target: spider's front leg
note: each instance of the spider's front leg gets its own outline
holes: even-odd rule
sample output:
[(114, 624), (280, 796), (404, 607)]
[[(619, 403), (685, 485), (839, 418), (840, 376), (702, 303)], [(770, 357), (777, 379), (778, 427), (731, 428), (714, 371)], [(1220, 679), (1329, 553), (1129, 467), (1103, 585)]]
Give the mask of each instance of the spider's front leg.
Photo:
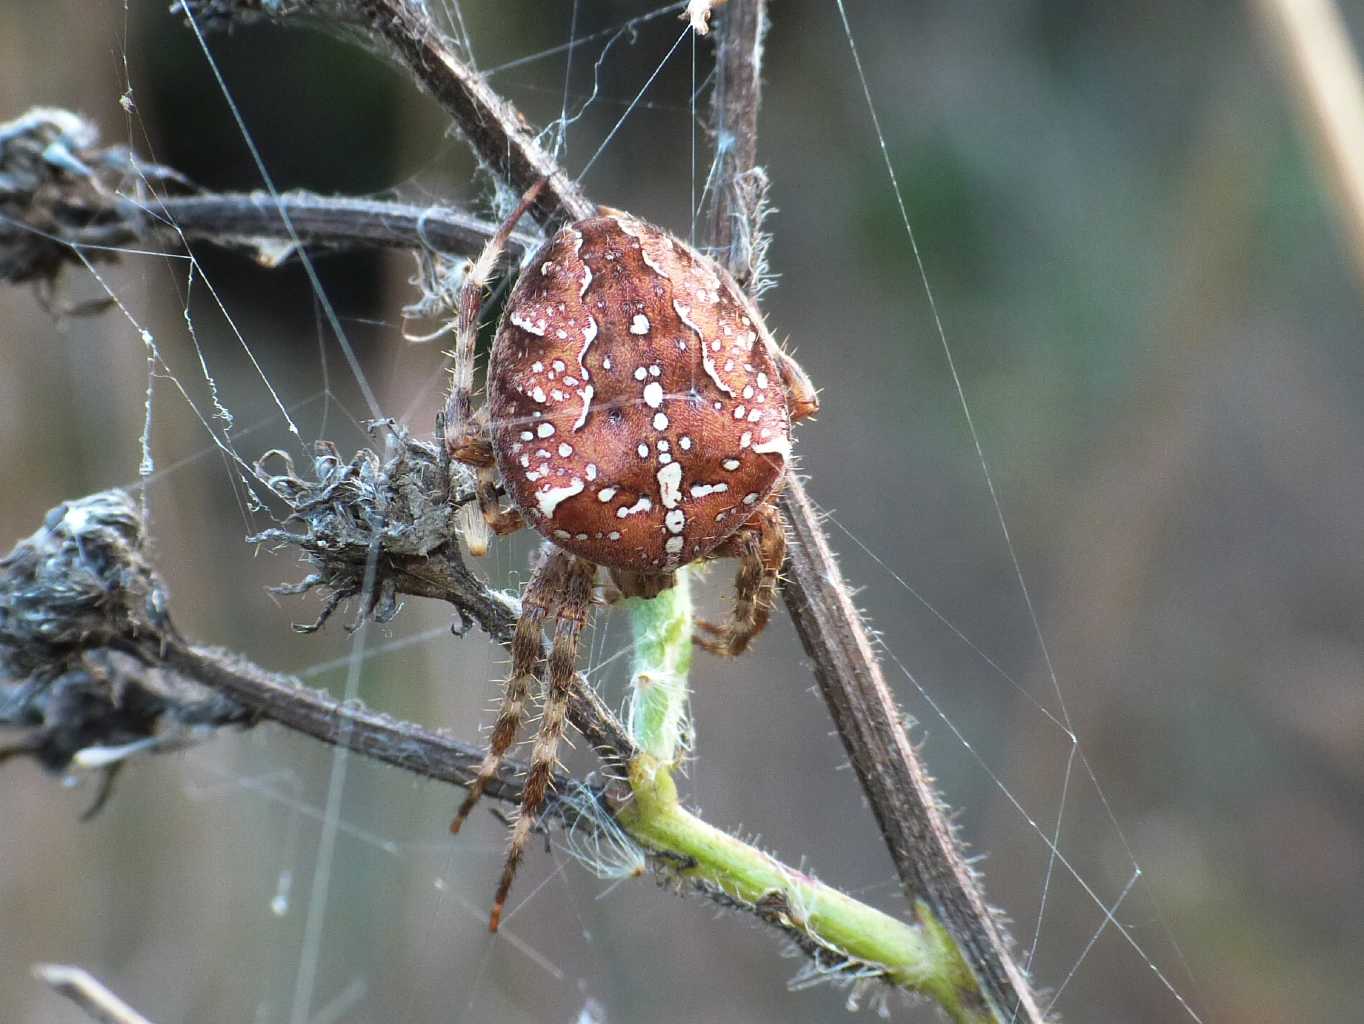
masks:
[[(477, 422), (483, 418), (475, 413), (475, 424), (479, 426), (478, 434), (467, 434), (460, 439), (458, 447), (452, 447), (449, 434), (445, 440), (452, 460), (473, 467), (475, 476), (475, 494), (483, 519), (492, 532), (499, 536), (515, 532), (525, 525), (524, 519), (515, 508), (502, 508), (498, 492), (499, 475), (488, 428)], [(470, 552), (476, 555), (486, 554), (486, 544), (478, 545), (470, 542)]]
[(722, 626), (706, 621), (698, 622), (698, 632), (694, 638), (697, 645), (710, 652), (724, 656), (736, 656), (743, 653), (751, 642), (766, 626), (775, 601), (775, 592), (786, 550), (785, 524), (773, 494), (757, 509), (747, 522), (715, 552), (716, 557), (733, 557), (739, 559), (735, 588), (735, 606), (729, 621)]
[(534, 202), (544, 184), (543, 178), (528, 190), (517, 207), (507, 218), (468, 269), (458, 302), (454, 346), (448, 354), (452, 361), (452, 379), (443, 418), (444, 445), (451, 459), (473, 467), (476, 474), (476, 494), (486, 522), (498, 536), (522, 528), (522, 518), (516, 511), (501, 509), (497, 495), (497, 471), (488, 426), (473, 408), (473, 387), (476, 345), (479, 328), (479, 317), (486, 288), (516, 224)]

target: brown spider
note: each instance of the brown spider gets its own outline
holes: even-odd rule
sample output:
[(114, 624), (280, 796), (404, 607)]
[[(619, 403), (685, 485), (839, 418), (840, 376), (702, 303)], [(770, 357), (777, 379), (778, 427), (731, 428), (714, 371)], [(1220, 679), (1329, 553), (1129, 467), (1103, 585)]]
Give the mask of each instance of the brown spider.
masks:
[[(768, 620), (785, 548), (784, 523), (775, 500), (791, 455), (790, 423), (818, 411), (816, 393), (802, 369), (775, 343), (756, 308), (722, 267), (656, 226), (611, 208), (559, 230), (523, 269), (499, 323), (488, 368), (488, 403), (476, 413), (472, 406), (474, 351), (483, 292), (511, 232), (540, 189), (534, 187), (472, 265), (460, 296), (452, 384), (445, 412), (445, 443), (451, 458), (474, 468), (482, 517), (499, 536), (532, 524), (550, 543), (552, 551), (527, 585), (512, 645), (512, 666), (485, 760), (451, 827), (457, 833), (519, 731), (540, 659), (542, 626), (554, 621), (543, 712), (520, 808), (489, 920), (496, 931), (509, 890), (553, 772), (575, 671), (579, 636), (588, 619), (597, 567), (605, 566), (622, 596), (653, 596), (673, 585), (675, 570), (688, 563), (725, 557), (739, 558), (734, 612), (723, 627), (702, 621), (695, 643), (707, 650), (729, 656), (740, 654)], [(504, 510), (498, 500), (499, 480), (514, 506)]]

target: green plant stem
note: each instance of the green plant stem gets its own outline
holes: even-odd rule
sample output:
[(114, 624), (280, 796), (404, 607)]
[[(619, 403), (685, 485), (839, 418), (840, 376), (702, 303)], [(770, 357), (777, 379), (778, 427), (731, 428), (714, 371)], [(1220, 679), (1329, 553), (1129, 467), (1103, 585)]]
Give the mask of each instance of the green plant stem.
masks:
[(684, 566), (677, 574), (675, 585), (652, 599), (632, 599), (629, 603), (634, 639), (629, 730), (641, 749), (663, 764), (674, 766), (690, 747), (690, 723), (687, 675), (691, 665), (693, 621), (690, 587), (691, 572)]
[(998, 1020), (982, 995), (956, 944), (922, 900), (915, 903), (915, 922), (903, 921), (868, 906), (809, 875), (784, 864), (758, 848), (703, 821), (681, 806), (672, 772), (690, 745), (687, 675), (691, 660), (693, 623), (688, 571), (679, 572), (677, 585), (651, 600), (636, 599), (628, 603), (636, 642), (629, 729), (641, 752), (628, 765), (632, 799), (619, 810), (616, 821), (640, 844), (677, 862), (676, 875), (722, 892), (823, 952), (817, 959), (828, 967), (831, 976), (879, 976), (890, 984), (934, 998), (957, 1024), (984, 1024)]

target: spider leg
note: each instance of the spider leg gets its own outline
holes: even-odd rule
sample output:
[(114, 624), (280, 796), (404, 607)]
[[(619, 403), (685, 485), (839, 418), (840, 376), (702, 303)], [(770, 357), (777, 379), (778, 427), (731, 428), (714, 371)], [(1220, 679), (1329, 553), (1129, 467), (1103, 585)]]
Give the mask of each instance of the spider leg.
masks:
[(560, 600), (548, 665), (548, 681), (540, 727), (533, 748), (520, 811), (510, 837), (506, 861), (494, 900), (489, 925), (491, 932), (498, 929), (508, 895), (523, 853), (543, 804), (557, 759), (557, 750), (562, 738), (576, 670), (579, 637), (590, 615), (592, 587), (597, 567), (593, 563), (559, 552), (552, 557), (567, 562), (562, 576), (558, 575)]
[(740, 563), (736, 576), (736, 603), (729, 621), (722, 626), (703, 621), (698, 623), (699, 632), (693, 637), (696, 644), (706, 650), (722, 656), (736, 656), (744, 652), (753, 638), (765, 628), (774, 604), (775, 592), (786, 550), (785, 524), (774, 498), (769, 498), (739, 531), (716, 550), (717, 557), (737, 557)]
[[(502, 510), (496, 492), (497, 470), (486, 423), (473, 411), (473, 381), (479, 315), (485, 289), (510, 235), (520, 218), (534, 202), (544, 183), (543, 178), (526, 192), (520, 203), (485, 246), (477, 259), (470, 265), (459, 299), (455, 329), (455, 343), (450, 355), (453, 361), (451, 386), (443, 416), (444, 443), (450, 458), (474, 467), (476, 474), (476, 494), (485, 522), (498, 536), (513, 532), (523, 525), (522, 517), (514, 510)], [(477, 542), (470, 545), (471, 553), (486, 553), (486, 545)]]
[(477, 464), (481, 453), (473, 450), (482, 432), (475, 426), (472, 400), (475, 356), (479, 324), (478, 320), (486, 287), (510, 236), (519, 220), (535, 201), (545, 182), (542, 178), (526, 192), (519, 204), (484, 247), (477, 259), (470, 264), (458, 302), (454, 346), (449, 354), (453, 361), (451, 386), (444, 415), (445, 445), (452, 458)]
[(500, 536), (515, 532), (525, 525), (522, 515), (514, 508), (505, 509), (501, 507), (497, 491), (497, 471), (495, 466), (477, 470), (476, 491), (477, 499), (485, 521), (495, 534)]
[(527, 586), (512, 643), (512, 666), (505, 686), (499, 714), (490, 737), (489, 746), (477, 775), (451, 825), (451, 833), (457, 833), (480, 799), (487, 785), (496, 775), (505, 754), (516, 738), (531, 691), (532, 680), (541, 655), (541, 625), (550, 612), (558, 606), (566, 569), (571, 555), (556, 553), (540, 568)]
[(818, 393), (805, 371), (791, 355), (774, 346), (774, 353), (783, 382), (786, 387), (791, 421), (796, 421), (813, 416), (819, 411)]
[[(515, 508), (505, 509), (501, 507), (498, 492), (499, 475), (489, 434), (481, 414), (475, 414), (470, 425), (478, 433), (469, 433), (459, 448), (450, 452), (452, 458), (474, 468), (475, 494), (483, 520), (494, 533), (501, 536), (517, 531), (525, 525), (523, 518)], [(470, 553), (482, 557), (487, 551), (486, 543), (470, 542)]]

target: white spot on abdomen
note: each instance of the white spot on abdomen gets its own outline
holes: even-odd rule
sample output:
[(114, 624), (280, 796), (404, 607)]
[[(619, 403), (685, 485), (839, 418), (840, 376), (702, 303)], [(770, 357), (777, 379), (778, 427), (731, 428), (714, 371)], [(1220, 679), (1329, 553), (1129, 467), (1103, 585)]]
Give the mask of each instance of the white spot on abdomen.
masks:
[(647, 317), (642, 314), (634, 314), (629, 330), (631, 334), (640, 335), (644, 335), (648, 333), (650, 329), (650, 323)]
[(682, 468), (680, 463), (672, 462), (660, 469), (656, 475), (660, 486), (660, 497), (663, 504), (666, 508), (671, 509), (677, 505), (680, 499), (680, 490), (682, 475)]
[(585, 364), (586, 355), (589, 348), (598, 335), (598, 325), (595, 319), (589, 315), (587, 325), (583, 330), (584, 341), (578, 354), (578, 358), (583, 378), (589, 377), (590, 373)]
[(512, 324), (530, 333), (543, 338), (547, 332), (548, 323), (546, 318), (541, 318), (534, 322), (518, 313), (513, 313), (509, 319)]
[(567, 485), (562, 487), (552, 487), (536, 492), (536, 499), (541, 514), (546, 518), (552, 517), (557, 506), (564, 500), (582, 492), (585, 486), (584, 481), (576, 478)]
[(767, 454), (771, 453), (781, 455), (784, 460), (789, 460), (791, 453), (791, 444), (789, 438), (781, 435), (771, 440), (761, 442), (753, 446), (753, 452), (760, 454)]
[(584, 425), (590, 410), (591, 403), (594, 395), (594, 389), (592, 385), (586, 385), (579, 394), (582, 401), (582, 408), (571, 429), (575, 432), (581, 429)]
[(722, 493), (728, 491), (728, 485), (724, 482), (713, 484), (695, 484), (690, 487), (690, 493), (693, 498), (703, 498), (713, 493)]

